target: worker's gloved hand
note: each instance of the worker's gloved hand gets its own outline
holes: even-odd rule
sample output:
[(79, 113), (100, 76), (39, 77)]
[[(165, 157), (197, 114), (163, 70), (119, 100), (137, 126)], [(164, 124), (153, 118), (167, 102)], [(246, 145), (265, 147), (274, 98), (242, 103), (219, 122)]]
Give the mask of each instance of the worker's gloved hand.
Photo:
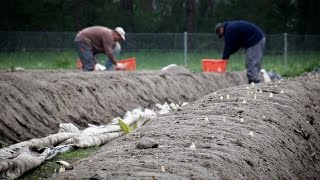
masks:
[(121, 63), (117, 63), (117, 65), (115, 67), (116, 70), (126, 70), (127, 66), (125, 64)]

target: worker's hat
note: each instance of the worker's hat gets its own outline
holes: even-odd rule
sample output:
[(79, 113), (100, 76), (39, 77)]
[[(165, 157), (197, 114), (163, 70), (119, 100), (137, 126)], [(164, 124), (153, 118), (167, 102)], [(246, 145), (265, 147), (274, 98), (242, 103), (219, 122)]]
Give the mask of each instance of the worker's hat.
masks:
[(125, 40), (125, 32), (122, 27), (117, 27), (114, 29), (115, 31), (116, 32), (121, 36), (122, 40)]

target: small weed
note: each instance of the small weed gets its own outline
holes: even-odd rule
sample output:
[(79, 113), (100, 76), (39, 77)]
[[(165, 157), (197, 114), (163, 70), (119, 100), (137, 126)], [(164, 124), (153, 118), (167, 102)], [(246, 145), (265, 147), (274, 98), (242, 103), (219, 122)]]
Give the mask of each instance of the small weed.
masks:
[(118, 123), (122, 132), (124, 132), (126, 134), (132, 131), (134, 129), (130, 127), (130, 126), (123, 122), (124, 121), (120, 118), (118, 118)]

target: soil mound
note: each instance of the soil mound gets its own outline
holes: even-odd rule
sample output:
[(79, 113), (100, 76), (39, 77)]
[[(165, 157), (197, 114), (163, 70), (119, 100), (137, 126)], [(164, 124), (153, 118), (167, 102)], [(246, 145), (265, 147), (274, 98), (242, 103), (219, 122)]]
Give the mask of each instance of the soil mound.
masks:
[[(76, 179), (80, 178), (89, 179), (318, 179), (320, 174), (320, 122), (320, 82), (319, 78), (303, 79), (277, 83), (265, 83), (254, 86), (244, 85), (220, 90), (216, 93), (212, 93), (184, 107), (178, 111), (161, 116), (148, 122), (145, 126), (130, 133), (105, 145), (95, 154), (75, 164), (74, 169), (63, 173), (52, 179)], [(197, 82), (198, 85), (204, 82)]]
[(57, 131), (60, 123), (72, 123), (79, 127), (87, 127), (88, 124), (106, 124), (110, 122), (112, 118), (124, 115), (125, 112), (139, 107), (150, 108), (157, 103), (172, 102), (176, 103), (186, 101), (190, 102), (219, 89), (238, 85), (246, 83), (245, 72), (213, 74), (193, 73), (176, 67), (176, 70), (149, 72), (93, 72), (87, 73), (76, 71), (38, 71), (16, 72), (0, 72), (0, 142), (10, 144), (36, 138), (44, 137)]

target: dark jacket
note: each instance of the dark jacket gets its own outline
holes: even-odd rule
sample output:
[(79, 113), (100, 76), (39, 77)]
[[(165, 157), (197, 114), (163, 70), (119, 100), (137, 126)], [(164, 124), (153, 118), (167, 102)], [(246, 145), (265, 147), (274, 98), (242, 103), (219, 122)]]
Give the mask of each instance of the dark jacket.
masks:
[(257, 44), (264, 36), (263, 32), (255, 25), (249, 22), (245, 21), (231, 21), (229, 22), (225, 22), (224, 25), (224, 35), (225, 43), (223, 55), (222, 59), (229, 59), (230, 55), (234, 53), (241, 48), (245, 48), (246, 49)]

